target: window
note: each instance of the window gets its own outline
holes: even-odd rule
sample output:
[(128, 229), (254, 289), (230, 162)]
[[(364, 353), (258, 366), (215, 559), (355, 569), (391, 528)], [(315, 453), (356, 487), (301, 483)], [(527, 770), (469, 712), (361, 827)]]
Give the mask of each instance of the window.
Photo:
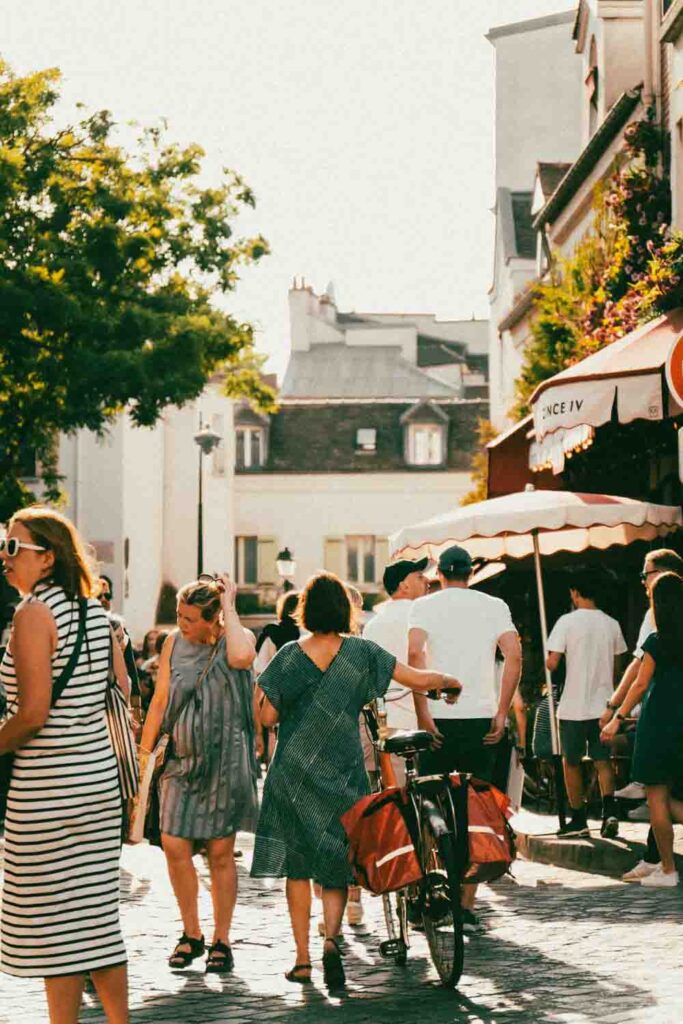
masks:
[(237, 584), (243, 586), (256, 585), (258, 581), (258, 538), (254, 536), (237, 536), (235, 540), (235, 562), (234, 577)]
[(347, 566), (346, 575), (348, 582), (356, 584), (374, 584), (376, 580), (376, 538), (371, 535), (346, 536), (346, 560)]
[(375, 453), (377, 449), (377, 432), (375, 428), (359, 428), (356, 432), (356, 452), (363, 453)]
[(593, 38), (590, 45), (589, 60), (589, 71), (586, 79), (586, 83), (589, 106), (589, 135), (592, 137), (598, 126), (599, 104), (599, 76), (597, 56), (597, 48), (595, 39)]
[(439, 424), (419, 423), (421, 424), (410, 424), (408, 428), (408, 462), (413, 465), (441, 465), (444, 461), (444, 428)]
[(236, 432), (236, 469), (243, 469), (254, 468), (263, 466), (265, 462), (264, 430), (258, 427), (239, 427)]

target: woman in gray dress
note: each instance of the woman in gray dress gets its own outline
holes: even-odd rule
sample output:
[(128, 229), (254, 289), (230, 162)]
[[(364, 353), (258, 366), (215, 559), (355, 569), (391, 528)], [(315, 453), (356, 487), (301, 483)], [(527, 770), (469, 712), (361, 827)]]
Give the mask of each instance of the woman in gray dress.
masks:
[(235, 606), (236, 586), (226, 575), (211, 583), (198, 581), (184, 586), (177, 594), (178, 631), (170, 635), (162, 648), (156, 686), (141, 738), (141, 770), (161, 731), (172, 733), (172, 749), (160, 782), (160, 825), (169, 874), (182, 918), (183, 932), (168, 962), (173, 969), (183, 969), (206, 951), (198, 913), (198, 878), (191, 858), (199, 845), (207, 847), (214, 915), (213, 940), (208, 950), (207, 973), (226, 973), (234, 966), (229, 934), (237, 893), (234, 842), (237, 830), (254, 831), (257, 813), (256, 770), (251, 666), (255, 655), (255, 637), (241, 625)]
[[(251, 871), (253, 877), (286, 877), (287, 897), (296, 949), (296, 963), (286, 976), (290, 982), (310, 983), (309, 927), (312, 880), (321, 886), (325, 929), (323, 960), (325, 981), (329, 988), (341, 987), (345, 979), (337, 939), (352, 878), (347, 856), (347, 840), (339, 818), (369, 790), (358, 725), (361, 708), (385, 693), (392, 679), (417, 692), (449, 688), (459, 692), (460, 684), (453, 677), (404, 665), (374, 642), (353, 635), (355, 612), (348, 590), (336, 576), (324, 572), (308, 581), (300, 600), (298, 622), (311, 636), (283, 646), (260, 677), (262, 723), (269, 726), (279, 723), (278, 744), (265, 784)], [(456, 700), (455, 693), (445, 699)]]

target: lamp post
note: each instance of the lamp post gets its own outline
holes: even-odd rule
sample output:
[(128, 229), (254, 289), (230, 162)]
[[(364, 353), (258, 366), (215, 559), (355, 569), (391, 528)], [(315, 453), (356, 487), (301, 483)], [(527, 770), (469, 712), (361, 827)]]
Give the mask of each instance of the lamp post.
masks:
[(294, 589), (294, 585), (293, 581), (296, 571), (296, 563), (291, 552), (286, 546), (283, 550), (278, 553), (276, 561), (276, 566), (278, 574), (282, 583), (284, 593)]
[(222, 442), (222, 437), (207, 426), (203, 426), (193, 438), (199, 449), (198, 478), (198, 523), (197, 546), (197, 577), (203, 572), (203, 486), (202, 457), (211, 453)]

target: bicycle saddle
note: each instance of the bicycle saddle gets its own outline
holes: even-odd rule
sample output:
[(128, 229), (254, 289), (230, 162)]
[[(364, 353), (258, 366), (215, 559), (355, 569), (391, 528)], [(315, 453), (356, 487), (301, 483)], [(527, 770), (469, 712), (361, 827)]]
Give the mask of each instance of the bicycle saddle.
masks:
[(432, 745), (433, 737), (431, 733), (425, 730), (416, 730), (414, 731), (400, 731), (385, 740), (383, 748), (385, 752), (396, 754), (402, 756), (409, 756), (430, 749)]

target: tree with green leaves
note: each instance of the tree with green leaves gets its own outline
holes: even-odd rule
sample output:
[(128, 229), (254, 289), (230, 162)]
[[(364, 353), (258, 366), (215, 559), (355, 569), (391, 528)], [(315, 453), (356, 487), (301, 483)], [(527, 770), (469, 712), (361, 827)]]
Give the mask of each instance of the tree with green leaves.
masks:
[(49, 500), (60, 496), (55, 443), (59, 433), (84, 428), (100, 432), (126, 409), (136, 425), (152, 426), (168, 404), (183, 405), (199, 396), (211, 375), (222, 374), (227, 395), (246, 397), (264, 409), (272, 408), (275, 396), (261, 381), (251, 325), (239, 322), (215, 305), (211, 297), (234, 290), (240, 267), (258, 261), (269, 250), (263, 237), (235, 238), (232, 226), (242, 210), (254, 206), (254, 196), (239, 175), (226, 169), (214, 188), (201, 183), (203, 151), (196, 145), (181, 147), (168, 141), (160, 128), (142, 130), (131, 153), (120, 145), (118, 128), (107, 110), (91, 114), (69, 127), (56, 127), (54, 118), (61, 76), (54, 69), (18, 77), (0, 61), (0, 520), (33, 498), (20, 481), (26, 449), (35, 450)]

